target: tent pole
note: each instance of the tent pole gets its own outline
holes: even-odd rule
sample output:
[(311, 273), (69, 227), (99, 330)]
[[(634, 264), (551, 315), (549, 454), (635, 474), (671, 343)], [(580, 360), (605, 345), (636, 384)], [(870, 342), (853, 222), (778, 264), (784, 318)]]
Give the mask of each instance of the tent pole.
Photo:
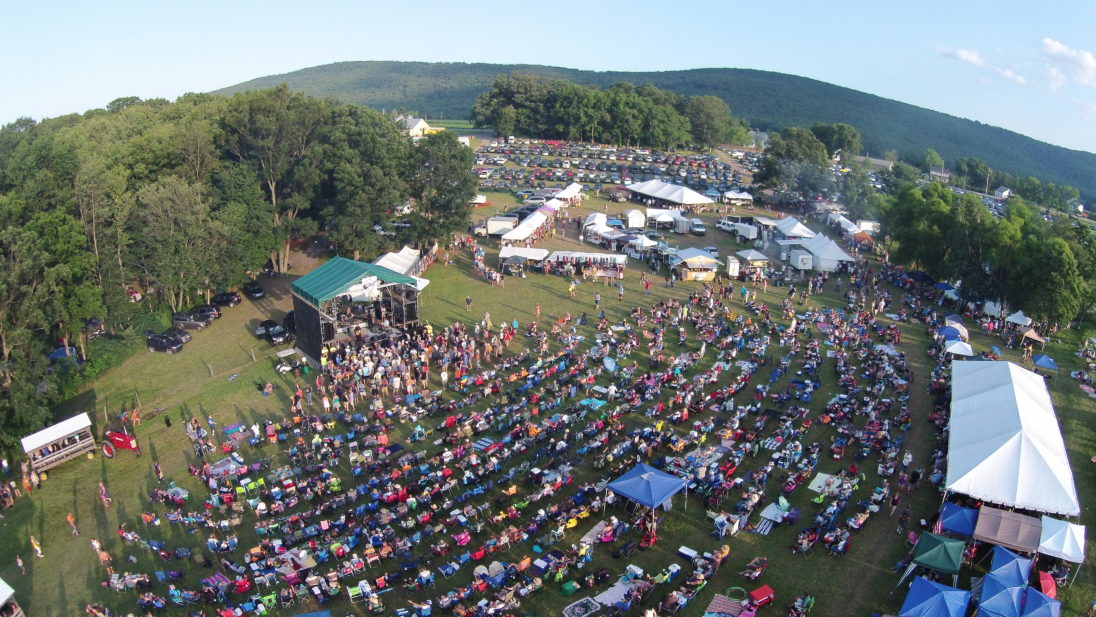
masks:
[(1072, 588), (1072, 586), (1076, 579), (1083, 564), (1083, 561), (1082, 563), (1078, 563), (1077, 568), (1069, 584), (1069, 588)]

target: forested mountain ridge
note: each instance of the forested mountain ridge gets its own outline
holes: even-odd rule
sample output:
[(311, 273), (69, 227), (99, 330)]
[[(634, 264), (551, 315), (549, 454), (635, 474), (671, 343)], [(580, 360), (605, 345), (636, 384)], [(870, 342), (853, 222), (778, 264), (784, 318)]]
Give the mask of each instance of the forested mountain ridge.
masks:
[(429, 118), (467, 118), (476, 96), (489, 89), (496, 75), (518, 71), (602, 88), (623, 80), (639, 85), (646, 83), (683, 95), (714, 95), (726, 100), (735, 116), (747, 119), (754, 128), (767, 130), (798, 126), (811, 127), (815, 122), (851, 124), (860, 131), (866, 152), (876, 157), (891, 149), (916, 158), (928, 147), (938, 151), (949, 164), (961, 157), (979, 157), (994, 168), (1019, 176), (1036, 176), (1047, 182), (1077, 186), (1088, 201), (1096, 201), (1096, 154), (1059, 147), (1001, 128), (953, 116), (804, 77), (749, 69), (699, 69), (659, 72), (600, 72), (534, 65), (523, 65), (371, 61), (335, 63), (252, 80), (216, 92), (227, 93), (270, 87), (283, 82), (303, 93), (367, 105), (376, 109), (410, 109)]

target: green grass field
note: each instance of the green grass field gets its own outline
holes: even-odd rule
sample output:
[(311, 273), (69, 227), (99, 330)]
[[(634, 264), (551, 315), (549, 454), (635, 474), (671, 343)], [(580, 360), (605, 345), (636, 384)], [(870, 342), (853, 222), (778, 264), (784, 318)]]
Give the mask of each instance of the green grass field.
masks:
[[(193, 491), (190, 507), (198, 510), (204, 491), (185, 471), (192, 454), (182, 429), (184, 419), (213, 417), (221, 425), (285, 417), (292, 382), (274, 372), (273, 349), (250, 333), (260, 318), (279, 318), (290, 305), (287, 278), (263, 281), (269, 293), (264, 300), (235, 307), (175, 356), (142, 353), (104, 375), (57, 413), (62, 417), (78, 410), (91, 412), (101, 431), (103, 420), (139, 402), (145, 411), (162, 406), (168, 411), (145, 421), (137, 430), (145, 450), (141, 459), (123, 451), (114, 459), (78, 460), (54, 469), (40, 490), (23, 499), (0, 520), (0, 576), (16, 589), (16, 596), (31, 617), (80, 615), (86, 602), (98, 601), (124, 614), (135, 609), (133, 594), (118, 594), (99, 586), (106, 577), (88, 543), (98, 537), (113, 556), (116, 570), (151, 572), (168, 565), (136, 546), (126, 546), (115, 531), (120, 523), (173, 545), (203, 548), (206, 531), (191, 535), (178, 525), (144, 528), (138, 516), (149, 508), (146, 493), (154, 484), (151, 462), (159, 459), (168, 478)], [(746, 532), (721, 541), (711, 536), (701, 500), (677, 498), (660, 529), (660, 543), (626, 561), (612, 559), (607, 548), (597, 548), (592, 569), (606, 568), (618, 575), (629, 562), (653, 572), (675, 562), (690, 570), (675, 549), (683, 544), (702, 552), (726, 543), (731, 547), (731, 560), (681, 614), (698, 617), (714, 593), (733, 586), (752, 587), (735, 573), (756, 554), (771, 560), (763, 581), (776, 589), (778, 606), (762, 609), (761, 615), (784, 615), (783, 606), (805, 590), (819, 597), (813, 615), (837, 617), (896, 611), (905, 592), (891, 592), (898, 578), (889, 568), (906, 550), (893, 522), (882, 512), (855, 534), (849, 555), (831, 558), (822, 549), (809, 558), (792, 555), (788, 549), (800, 527), (782, 526), (766, 537)], [(644, 296), (638, 281), (642, 266), (633, 260), (625, 279), (625, 302), (618, 302), (613, 291), (592, 282), (580, 285), (576, 299), (567, 298), (565, 279), (535, 274), (507, 280), (504, 288), (480, 282), (465, 255), (454, 253), (452, 265), (435, 264), (425, 275), (431, 282), (422, 297), (423, 316), (437, 328), (458, 321), (471, 324), (489, 310), (493, 319), (529, 323), (539, 302), (545, 323), (563, 313), (593, 313), (592, 293), (601, 290), (609, 321), (620, 321), (632, 305), (647, 305), (666, 297), (686, 298), (700, 283), (681, 283), (669, 290), (655, 277), (651, 296)], [(1074, 352), (1084, 333), (1062, 331), (1045, 349), (1062, 367), (1050, 385), (1082, 499), (1096, 487), (1096, 468), (1088, 459), (1096, 450), (1092, 416), (1095, 407), (1067, 375), (1080, 366)], [(923, 390), (928, 378), (927, 340), (920, 326), (903, 325), (903, 349), (915, 364), (913, 426), (906, 441), (920, 463), (939, 445), (925, 418), (930, 403)], [(1067, 615), (1082, 614), (1096, 593), (1094, 569), (1085, 567), (1073, 587), (1059, 591)], [(558, 583), (550, 583), (525, 601), (522, 608), (544, 615), (559, 615), (561, 607), (588, 594), (584, 590), (569, 599), (560, 596)], [(727, 235), (710, 227), (706, 237), (673, 236), (682, 246), (718, 245), (724, 256), (738, 249)], [(919, 518), (929, 516), (939, 505), (940, 497), (924, 485), (903, 503)], [(619, 213), (631, 206), (594, 199), (570, 212), (575, 217), (595, 210)], [(572, 227), (569, 234), (537, 243), (547, 249), (579, 249)], [(811, 407), (817, 411), (833, 391), (831, 360), (820, 371), (826, 383)], [(804, 488), (790, 498), (806, 520), (816, 510)], [(575, 470), (577, 483), (601, 478), (590, 457)], [(257, 543), (248, 513), (238, 531), (241, 548)], [(565, 544), (571, 544), (600, 519), (595, 514), (567, 533)], [(105, 511), (98, 502), (96, 484), (102, 480), (114, 496), (113, 507)], [(341, 600), (331, 608), (334, 615), (363, 614), (361, 607)], [(402, 589), (383, 596), (390, 613), (405, 604)], [(468, 567), (449, 580), (438, 578), (438, 590), (470, 580)], [(204, 572), (188, 561), (183, 586), (192, 586)], [(758, 298), (778, 306), (784, 289), (772, 286)], [(816, 425), (805, 440), (828, 442), (833, 432)], [(832, 472), (850, 463), (851, 453), (842, 461), (823, 460), (818, 471)], [(864, 464), (869, 480), (858, 489), (860, 499), (875, 485), (874, 464)], [(245, 457), (283, 455), (273, 446), (262, 446), (257, 453), (245, 447)], [(45, 557), (35, 560), (27, 538), (33, 534), (41, 541)], [(976, 351), (1003, 342), (972, 333)], [(272, 397), (262, 397), (256, 386), (270, 380), (280, 386)], [(64, 516), (75, 513), (82, 536), (70, 536)], [(528, 553), (529, 545), (518, 545), (500, 559), (515, 560)], [(488, 193), (491, 208), (510, 203), (506, 194)], [(13, 561), (18, 553), (27, 565), (27, 576), (21, 576)], [(311, 610), (306, 607), (272, 611), (276, 615), (293, 615)], [(487, 242), (487, 262), (493, 265), (496, 248)], [(972, 571), (964, 570), (959, 585), (968, 588)], [(819, 301), (835, 306), (831, 288)], [(171, 606), (160, 614), (183, 615), (183, 610)], [(642, 424), (643, 418), (626, 416), (630, 427)], [(295, 272), (305, 273), (313, 264), (301, 262)], [(473, 296), (473, 310), (465, 310), (464, 297)], [(1006, 358), (1019, 362), (1019, 354), (1006, 349)], [(154, 584), (153, 591), (166, 596), (164, 584)], [(1080, 522), (1096, 523), (1087, 509)], [(746, 460), (742, 469), (756, 468), (757, 461)], [(769, 356), (785, 353), (773, 344)], [(384, 571), (375, 567), (367, 575), (378, 576)]]

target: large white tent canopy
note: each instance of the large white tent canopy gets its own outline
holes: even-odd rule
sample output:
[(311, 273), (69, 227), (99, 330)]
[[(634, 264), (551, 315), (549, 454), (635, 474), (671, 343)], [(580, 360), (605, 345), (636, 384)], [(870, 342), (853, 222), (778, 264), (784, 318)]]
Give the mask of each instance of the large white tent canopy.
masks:
[(394, 252), (386, 253), (377, 258), (372, 264), (378, 265), (401, 274), (410, 275), (419, 261), (421, 252), (408, 246), (404, 246), (399, 252)]
[(993, 503), (1037, 512), (1077, 516), (1080, 512), (1080, 506), (1070, 466), (1056, 416), (1043, 378), (1011, 362), (956, 362), (952, 367), (952, 395), (946, 485), (948, 491), (964, 494)]
[(834, 241), (824, 236), (818, 236), (802, 242), (801, 246), (817, 258), (821, 260), (836, 261), (855, 261), (855, 259), (849, 255)]
[(625, 187), (630, 191), (645, 196), (666, 201), (680, 205), (693, 205), (714, 203), (712, 199), (696, 191), (683, 186), (667, 183), (660, 180), (651, 180), (644, 182), (632, 184)]

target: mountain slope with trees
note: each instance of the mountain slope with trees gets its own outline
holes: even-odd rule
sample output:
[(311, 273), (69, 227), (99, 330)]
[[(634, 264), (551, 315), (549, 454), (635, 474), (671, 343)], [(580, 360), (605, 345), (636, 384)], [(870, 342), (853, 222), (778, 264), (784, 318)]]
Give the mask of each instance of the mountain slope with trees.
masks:
[(715, 95), (727, 102), (735, 116), (746, 119), (752, 127), (764, 130), (812, 126), (817, 122), (850, 124), (860, 132), (865, 152), (876, 157), (892, 150), (911, 160), (919, 160), (926, 147), (935, 149), (950, 164), (963, 157), (979, 157), (991, 167), (1020, 177), (1035, 176), (1047, 182), (1077, 186), (1088, 201), (1096, 201), (1096, 154), (1058, 147), (1003, 129), (807, 78), (771, 72), (745, 69), (702, 69), (660, 72), (598, 72), (532, 65), (395, 62), (341, 62), (253, 80), (218, 91), (229, 93), (287, 83), (293, 90), (382, 109), (408, 109), (432, 118), (468, 118), (476, 97), (488, 90), (498, 75), (519, 72), (603, 88), (624, 80), (640, 86), (648, 83), (681, 96)]

